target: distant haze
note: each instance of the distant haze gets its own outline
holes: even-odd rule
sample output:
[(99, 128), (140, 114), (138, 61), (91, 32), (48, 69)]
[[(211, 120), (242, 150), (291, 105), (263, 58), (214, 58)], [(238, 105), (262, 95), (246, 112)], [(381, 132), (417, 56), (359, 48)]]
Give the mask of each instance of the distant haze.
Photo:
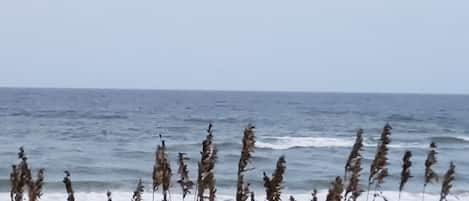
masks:
[(369, 92), (447, 93), (469, 93), (469, 0), (444, 1), (422, 0), (407, 1), (403, 0), (386, 1), (374, 0), (342, 1), (318, 1), (308, 0), (282, 1), (278, 0), (234, 1), (170, 1), (144, 0), (140, 1), (100, 0), (61, 1), (57, 0), (5, 0), (0, 2), (0, 87), (115, 88), (242, 90)]

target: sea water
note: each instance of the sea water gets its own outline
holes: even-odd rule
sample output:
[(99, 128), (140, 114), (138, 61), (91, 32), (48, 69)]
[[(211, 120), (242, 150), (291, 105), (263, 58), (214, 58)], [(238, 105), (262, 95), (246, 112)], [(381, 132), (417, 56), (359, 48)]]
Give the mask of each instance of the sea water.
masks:
[[(256, 148), (246, 178), (255, 192), (258, 200), (263, 200), (262, 173), (272, 174), (278, 156), (285, 155), (287, 163), (283, 193), (284, 199), (293, 194), (297, 200), (309, 200), (311, 191), (315, 188), (319, 190), (320, 201), (324, 199), (331, 181), (337, 176), (344, 176), (344, 165), (354, 141), (356, 129), (364, 128), (363, 172), (361, 180), (363, 190), (367, 189), (369, 165), (373, 157), (382, 127), (387, 123), (393, 126), (389, 154), (389, 174), (381, 188), (389, 200), (397, 200), (402, 158), (404, 151), (409, 150), (413, 152), (411, 172), (413, 176), (405, 187), (401, 200), (420, 200), (423, 186), (424, 162), (431, 140), (438, 145), (438, 163), (433, 167), (441, 177), (449, 166), (450, 160), (456, 164), (456, 179), (449, 200), (469, 200), (469, 118), (469, 96), (455, 95), (368, 94), (334, 93), (250, 92), (128, 90), (60, 89), (35, 89), (1, 88), (0, 96), (0, 200), (9, 200), (9, 177), (11, 165), (18, 162), (17, 153), (20, 146), (24, 147), (34, 173), (39, 168), (46, 168), (43, 201), (65, 200), (66, 194), (62, 181), (64, 169), (70, 171), (77, 199), (90, 201), (105, 200), (107, 190), (113, 191), (113, 200), (129, 200), (139, 178), (143, 179), (146, 189), (145, 200), (151, 200), (151, 177), (156, 146), (160, 143), (159, 134), (165, 139), (173, 171), (171, 194), (173, 200), (182, 200), (176, 174), (177, 166), (176, 160), (178, 152), (185, 152), (191, 158), (189, 162), (190, 177), (195, 180), (197, 163), (200, 158), (201, 141), (205, 138), (208, 123), (214, 124), (214, 139), (219, 151), (215, 171), (218, 200), (232, 200), (235, 194), (237, 165), (239, 158), (243, 128), (249, 124), (256, 125)], [(427, 185), (426, 201), (438, 200), (442, 182)], [(365, 192), (361, 198), (367, 197)]]

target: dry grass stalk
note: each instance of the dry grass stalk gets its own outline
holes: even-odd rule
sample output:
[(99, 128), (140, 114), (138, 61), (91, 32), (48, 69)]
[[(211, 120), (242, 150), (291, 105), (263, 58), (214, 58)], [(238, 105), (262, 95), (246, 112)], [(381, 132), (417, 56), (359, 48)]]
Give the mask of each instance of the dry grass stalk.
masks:
[(25, 188), (30, 184), (31, 180), (31, 171), (28, 165), (26, 156), (23, 147), (20, 147), (19, 150), (18, 157), (20, 161), (18, 165), (13, 165), (12, 167), (12, 171), (10, 175), (10, 179), (11, 187), (10, 196), (12, 201), (22, 201)]
[[(162, 187), (163, 201), (167, 201), (168, 199), (168, 195), (172, 173), (171, 172), (170, 163), (167, 156), (166, 149), (165, 141), (161, 140), (161, 145), (158, 145), (157, 148), (155, 155), (155, 163), (153, 169), (153, 201), (154, 199), (154, 194), (157, 189), (161, 186)], [(160, 137), (161, 138), (161, 134)]]
[(317, 194), (317, 189), (314, 189), (312, 193), (312, 197), (311, 201), (318, 201)]
[(362, 130), (361, 128), (357, 130), (355, 141), (353, 146), (346, 163), (345, 168), (345, 174), (344, 178), (346, 181), (347, 177), (347, 173), (350, 171), (352, 164), (352, 160), (355, 158), (361, 157), (360, 151), (362, 151), (363, 147), (363, 128)]
[[(197, 198), (199, 201), (203, 201), (205, 197), (208, 197), (209, 201), (214, 201), (216, 192), (215, 183), (214, 169), (217, 158), (217, 150), (215, 145), (213, 142), (213, 128), (212, 130), (213, 125), (209, 124), (207, 131), (207, 135), (205, 140), (202, 143), (201, 159), (198, 164), (198, 168), (197, 191), (198, 189)], [(208, 191), (208, 196), (205, 196), (205, 191)]]
[(455, 177), (455, 169), (456, 167), (452, 161), (449, 168), (447, 171), (444, 176), (441, 190), (440, 197), (440, 201), (447, 201), (447, 195), (449, 194), (452, 187), (452, 182), (454, 181)]
[(344, 186), (341, 177), (336, 177), (334, 182), (332, 182), (328, 192), (328, 194), (326, 198), (326, 201), (341, 201), (342, 199), (342, 193), (344, 189)]
[(428, 184), (433, 182), (434, 181), (438, 182), (438, 176), (436, 172), (432, 169), (432, 166), (437, 163), (437, 161), (436, 157), (437, 151), (436, 152), (437, 147), (435, 143), (433, 142), (431, 142), (429, 148), (429, 149), (426, 160), (425, 161), (425, 173), (424, 178), (425, 178), (422, 195), (422, 200), (424, 200), (426, 187)]
[(413, 177), (411, 174), (410, 167), (411, 169), (412, 164), (411, 159), (412, 155), (411, 151), (407, 150), (408, 151), (405, 151), (402, 161), (402, 167), (400, 183), (399, 188), (399, 201), (400, 199), (402, 190), (403, 190), (405, 185), (409, 179)]
[[(375, 199), (378, 195), (376, 193), (376, 189), (378, 189), (383, 182), (385, 177), (389, 175), (386, 167), (388, 163), (388, 157), (387, 159), (388, 152), (388, 148), (387, 146), (391, 141), (390, 137), (392, 128), (389, 124), (386, 124), (382, 130), (375, 155), (370, 167), (370, 173), (368, 181), (368, 193), (369, 195), (371, 185), (375, 183), (375, 191), (374, 195)], [(369, 196), (367, 194), (367, 201)]]
[(284, 173), (286, 168), (286, 163), (285, 158), (286, 157), (282, 156), (278, 159), (276, 166), (276, 168), (273, 174), (272, 173), (272, 178), (269, 178), (265, 172), (263, 177), (265, 190), (266, 190), (266, 200), (269, 201), (281, 201), (281, 193), (283, 178)]
[[(361, 195), (362, 191), (359, 186), (359, 178), (361, 174), (360, 174), (362, 170), (361, 165), (362, 156), (360, 152), (362, 151), (363, 145), (363, 136), (362, 138), (363, 130), (359, 128), (356, 135), (356, 139), (351, 152), (347, 161), (345, 168), (346, 173), (345, 174), (345, 179), (348, 173), (350, 174), (350, 178), (347, 185), (344, 197), (344, 200), (354, 200), (354, 201)], [(350, 197), (347, 196), (351, 193)]]
[(431, 142), (425, 163), (425, 182), (424, 184), (425, 186), (433, 181), (439, 182), (438, 181), (438, 175), (433, 171), (432, 166), (437, 163), (436, 154), (437, 154), (436, 149), (437, 147), (435, 143), (433, 142)]
[(296, 201), (296, 200), (292, 195), (289, 197), (289, 201)]
[(142, 196), (143, 198), (144, 186), (142, 180), (143, 179), (139, 179), (137, 183), (137, 185), (135, 191), (134, 190), (133, 195), (131, 201), (143, 201), (143, 200)]
[(178, 166), (179, 164), (178, 172), (179, 176), (180, 174), (180, 178), (177, 182), (180, 184), (183, 194), (182, 196), (184, 201), (184, 199), (188, 193), (192, 193), (191, 192), (190, 190), (194, 187), (193, 186), (194, 183), (190, 180), (189, 175), (188, 167), (187, 166), (186, 161), (189, 160), (186, 153), (183, 153), (179, 152), (178, 155)]
[(249, 186), (244, 180), (244, 174), (247, 170), (246, 168), (250, 160), (255, 148), (255, 136), (254, 131), (255, 127), (251, 125), (248, 125), (244, 130), (242, 142), (241, 156), (240, 157), (238, 165), (238, 175), (237, 186), (236, 201), (246, 201), (249, 197)]
[(112, 201), (112, 195), (111, 191), (107, 191), (106, 195), (107, 197), (107, 201)]
[(11, 187), (10, 194), (11, 201), (14, 201), (15, 197), (18, 192), (18, 186), (19, 180), (18, 182), (19, 176), (18, 169), (16, 165), (12, 165), (12, 170), (10, 174), (10, 183)]
[(255, 193), (254, 192), (250, 192), (250, 201), (255, 201)]
[(37, 175), (36, 180), (32, 181), (32, 180), (30, 181), (28, 186), (29, 188), (28, 197), (29, 195), (29, 201), (35, 201), (39, 200), (42, 195), (42, 190), (44, 182), (44, 169), (39, 169)]
[(68, 197), (67, 196), (67, 201), (75, 201), (74, 192), (72, 187), (72, 183), (70, 177), (71, 176), (69, 171), (64, 171), (65, 175), (64, 180), (63, 178), (63, 182), (65, 185), (66, 190)]

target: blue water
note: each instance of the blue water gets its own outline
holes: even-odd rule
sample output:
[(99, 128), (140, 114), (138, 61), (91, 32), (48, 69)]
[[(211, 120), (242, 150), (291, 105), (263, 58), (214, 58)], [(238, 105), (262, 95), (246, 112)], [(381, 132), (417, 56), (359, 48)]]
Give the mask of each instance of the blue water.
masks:
[[(63, 170), (71, 170), (76, 192), (99, 192), (108, 189), (131, 191), (137, 178), (142, 178), (150, 187), (154, 150), (159, 141), (158, 134), (162, 134), (166, 139), (172, 161), (173, 170), (177, 170), (175, 160), (178, 152), (187, 152), (190, 157), (190, 177), (196, 178), (196, 162), (200, 157), (200, 143), (204, 139), (206, 127), (210, 122), (214, 124), (215, 141), (219, 149), (219, 158), (216, 168), (217, 189), (221, 193), (231, 193), (236, 185), (236, 173), (243, 127), (249, 123), (256, 124), (257, 145), (248, 179), (255, 189), (261, 191), (262, 171), (271, 173), (279, 156), (286, 155), (287, 167), (284, 190), (288, 192), (308, 193), (313, 188), (326, 189), (335, 176), (342, 176), (345, 161), (352, 144), (356, 128), (365, 129), (364, 171), (362, 179), (366, 185), (367, 173), (381, 129), (388, 121), (393, 127), (389, 169), (391, 174), (384, 185), (385, 190), (394, 191), (398, 189), (401, 160), (404, 151), (409, 148), (414, 154), (412, 172), (414, 176), (405, 188), (406, 192), (420, 192), (422, 188), (423, 164), (429, 143), (433, 140), (439, 147), (435, 169), (442, 175), (452, 160), (457, 166), (457, 178), (453, 188), (456, 193), (467, 193), (469, 184), (469, 162), (467, 158), (469, 147), (469, 96), (453, 95), (356, 94), (322, 93), (232, 92), (210, 91), (107, 90), (69, 89), (22, 89), (0, 88), (0, 192), (9, 192), (9, 177), (10, 165), (16, 162), (17, 147), (24, 146), (33, 169), (46, 168), (47, 191), (63, 192)], [(429, 192), (439, 193), (439, 183), (428, 186)], [(180, 188), (175, 182), (174, 189)]]

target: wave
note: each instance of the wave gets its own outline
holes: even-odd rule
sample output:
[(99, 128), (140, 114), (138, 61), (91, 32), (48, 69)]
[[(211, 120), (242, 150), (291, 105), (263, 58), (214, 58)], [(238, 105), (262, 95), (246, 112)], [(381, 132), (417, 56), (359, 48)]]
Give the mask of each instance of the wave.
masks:
[(233, 117), (221, 118), (210, 119), (210, 118), (192, 117), (188, 117), (190, 118), (186, 118), (182, 120), (186, 122), (199, 123), (205, 123), (207, 124), (212, 122), (217, 123), (235, 123), (240, 121), (238, 119)]
[[(328, 148), (337, 147), (352, 148), (355, 138), (345, 138), (323, 137), (297, 137), (285, 136), (277, 137), (269, 136), (262, 138), (256, 142), (256, 148), (276, 149), (281, 150), (285, 149), (298, 148)], [(388, 145), (391, 148), (425, 148), (429, 145), (426, 144), (409, 142), (407, 143), (392, 144)], [(364, 147), (375, 147), (377, 143), (373, 142), (364, 142)]]
[[(75, 195), (76, 200), (99, 201), (106, 200), (106, 191), (101, 192), (76, 192)], [(41, 197), (41, 201), (49, 201), (66, 200), (67, 195), (66, 193), (46, 192)], [(306, 192), (300, 193), (290, 192), (286, 191), (281, 195), (282, 200), (288, 200), (289, 195), (293, 195), (298, 200), (311, 200), (311, 194)], [(111, 193), (114, 201), (129, 201), (133, 193), (130, 191), (116, 191)], [(421, 193), (402, 192), (400, 201), (410, 201), (421, 200), (422, 197)], [(452, 201), (469, 200), (469, 192), (459, 192), (461, 193), (451, 194), (448, 197), (448, 201)], [(217, 193), (216, 200), (223, 201), (234, 200), (235, 197), (234, 193)], [(383, 194), (388, 200), (393, 201), (398, 200), (399, 192), (395, 191), (384, 191)], [(440, 196), (437, 194), (431, 194), (425, 194), (425, 201), (438, 201)], [(324, 189), (318, 192), (318, 200), (325, 200), (328, 191)], [(172, 193), (171, 196), (173, 201), (182, 201), (182, 198), (181, 194)], [(145, 191), (143, 195), (143, 200), (152, 200), (152, 193), (148, 193), (151, 191)], [(5, 192), (0, 193), (0, 200), (10, 200), (9, 193)], [(259, 200), (265, 196), (263, 192), (259, 191), (254, 193)], [(366, 201), (366, 191), (356, 200), (361, 201)], [(156, 194), (156, 199), (160, 199), (159, 194)], [(192, 195), (189, 195), (190, 198)]]
[(302, 147), (349, 147), (353, 145), (353, 141), (350, 137), (350, 139), (323, 137), (294, 137), (285, 136), (281, 137), (265, 137), (261, 139), (266, 141), (257, 140), (256, 147), (260, 148), (281, 149), (286, 149)]
[(19, 116), (23, 117), (44, 118), (65, 118), (78, 119), (82, 118), (87, 119), (126, 119), (129, 117), (118, 112), (92, 112), (94, 113), (88, 112), (80, 112), (73, 110), (40, 110), (38, 111), (19, 111), (13, 112), (6, 116)]
[(406, 115), (396, 114), (392, 114), (388, 116), (387, 115), (386, 120), (389, 121), (394, 122), (401, 121), (422, 122), (423, 120), (415, 118), (413, 115)]
[(452, 144), (457, 143), (462, 144), (469, 143), (469, 136), (438, 136), (436, 137), (431, 137), (430, 140), (438, 144)]

